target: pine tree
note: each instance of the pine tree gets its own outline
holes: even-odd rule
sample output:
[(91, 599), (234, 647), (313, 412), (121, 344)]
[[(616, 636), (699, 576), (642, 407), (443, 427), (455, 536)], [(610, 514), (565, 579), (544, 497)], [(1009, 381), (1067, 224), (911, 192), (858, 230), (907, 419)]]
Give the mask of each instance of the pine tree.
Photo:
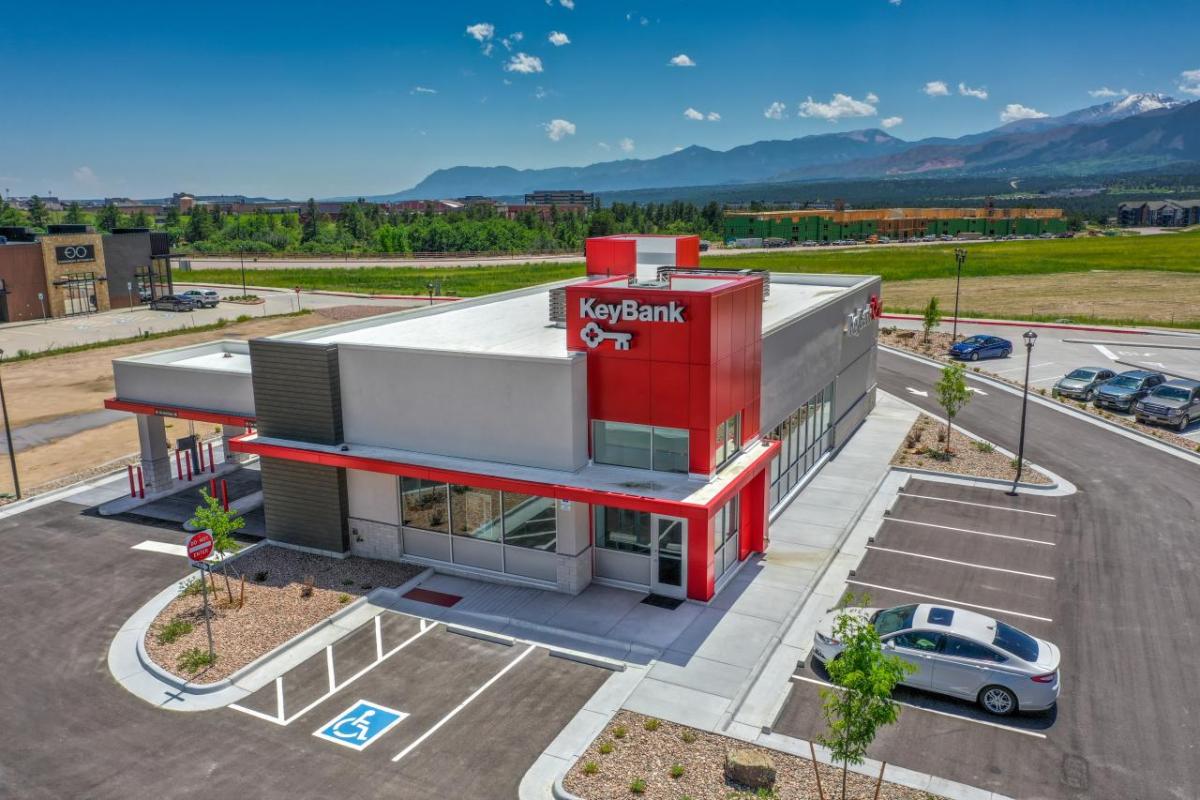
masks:
[(107, 202), (96, 216), (96, 226), (101, 229), (110, 232), (120, 226), (120, 212), (115, 205)]
[(44, 203), (38, 195), (33, 195), (30, 200), (27, 212), (30, 224), (34, 227), (41, 228), (45, 228), (48, 222), (48, 212)]
[(72, 201), (68, 206), (65, 216), (64, 221), (69, 224), (82, 224), (84, 221), (84, 216), (81, 208), (78, 202)]
[(319, 232), (319, 223), (317, 206), (314, 199), (310, 198), (307, 203), (302, 227), (301, 242), (308, 242), (317, 240)]

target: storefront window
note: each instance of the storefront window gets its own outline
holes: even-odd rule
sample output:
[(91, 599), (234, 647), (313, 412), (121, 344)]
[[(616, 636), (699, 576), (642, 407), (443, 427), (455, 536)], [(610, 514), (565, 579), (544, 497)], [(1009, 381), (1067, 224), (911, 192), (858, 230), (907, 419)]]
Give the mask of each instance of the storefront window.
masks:
[(595, 506), (595, 538), (597, 547), (649, 556), (651, 551), (651, 533), (650, 514), (646, 512), (600, 506)]
[(446, 484), (407, 477), (402, 479), (402, 512), (404, 525), (425, 530), (445, 533), (449, 532), (449, 519)]
[(646, 469), (652, 469), (652, 440), (651, 429), (647, 426), (595, 420), (593, 424), (593, 460), (598, 463)]
[(740, 452), (740, 412), (717, 426), (715, 433), (714, 460), (717, 471)]
[(504, 491), (503, 497), (504, 531), (504, 543), (508, 545), (536, 549), (552, 553), (556, 551), (556, 512), (553, 498), (542, 497)]
[(501, 538), (501, 512), (500, 491), (453, 484), (449, 488), (451, 529), (454, 534), (489, 541), (499, 542)]
[(653, 469), (659, 471), (685, 473), (689, 472), (689, 432), (685, 429), (657, 428), (653, 428)]
[(771, 466), (771, 480), (770, 503), (773, 508), (791, 491), (816, 464), (832, 444), (832, 407), (833, 386), (831, 383), (782, 421), (774, 430), (772, 437), (780, 441), (780, 449)]

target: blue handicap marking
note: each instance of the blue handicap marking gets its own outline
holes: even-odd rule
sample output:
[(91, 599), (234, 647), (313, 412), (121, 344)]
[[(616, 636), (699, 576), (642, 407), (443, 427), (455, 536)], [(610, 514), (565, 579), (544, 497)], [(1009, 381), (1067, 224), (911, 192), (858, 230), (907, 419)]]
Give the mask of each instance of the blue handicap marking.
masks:
[(407, 717), (407, 713), (403, 712), (360, 699), (352, 706), (315, 731), (313, 735), (352, 749), (360, 751), (364, 749), (376, 739), (385, 734)]

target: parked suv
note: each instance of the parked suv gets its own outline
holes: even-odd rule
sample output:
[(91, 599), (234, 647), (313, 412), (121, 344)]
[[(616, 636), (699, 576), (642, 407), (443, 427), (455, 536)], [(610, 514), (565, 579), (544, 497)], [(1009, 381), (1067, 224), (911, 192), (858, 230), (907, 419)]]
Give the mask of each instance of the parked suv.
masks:
[(208, 289), (203, 290), (195, 289), (180, 292), (179, 296), (191, 300), (198, 308), (207, 308), (216, 307), (220, 301), (220, 295), (216, 290)]
[(1166, 382), (1167, 378), (1161, 373), (1143, 370), (1132, 370), (1123, 372), (1101, 385), (1096, 391), (1093, 403), (1098, 408), (1107, 408), (1127, 412), (1132, 411), (1136, 401), (1144, 397), (1159, 385)]
[(151, 301), (149, 306), (154, 310), (183, 311), (192, 311), (196, 305), (191, 299), (175, 295), (163, 295)]
[(1200, 381), (1178, 379), (1166, 382), (1153, 389), (1148, 395), (1135, 403), (1134, 412), (1138, 421), (1142, 422), (1163, 424), (1174, 428), (1181, 432), (1185, 430), (1193, 420), (1200, 419)]
[(1095, 367), (1082, 367), (1074, 370), (1056, 382), (1052, 388), (1052, 395), (1066, 397), (1078, 400), (1091, 401), (1094, 397), (1099, 386), (1115, 377), (1115, 373), (1110, 369)]

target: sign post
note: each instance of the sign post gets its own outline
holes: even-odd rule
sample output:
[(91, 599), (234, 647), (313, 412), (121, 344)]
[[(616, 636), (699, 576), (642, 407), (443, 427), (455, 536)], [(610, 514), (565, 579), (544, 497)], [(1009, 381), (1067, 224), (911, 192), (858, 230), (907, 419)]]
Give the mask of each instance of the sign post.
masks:
[(205, 573), (207, 569), (202, 562), (211, 555), (213, 548), (213, 539), (211, 533), (207, 531), (200, 531), (189, 538), (187, 545), (187, 552), (189, 560), (194, 563), (201, 572), (200, 579), (202, 586), (204, 613), (210, 663), (214, 655), (214, 648), (211, 630), (207, 584)]
[(47, 321), (45, 305), (45, 296), (43, 292), (38, 292), (37, 294), (41, 307), (43, 319), (43, 323)]

